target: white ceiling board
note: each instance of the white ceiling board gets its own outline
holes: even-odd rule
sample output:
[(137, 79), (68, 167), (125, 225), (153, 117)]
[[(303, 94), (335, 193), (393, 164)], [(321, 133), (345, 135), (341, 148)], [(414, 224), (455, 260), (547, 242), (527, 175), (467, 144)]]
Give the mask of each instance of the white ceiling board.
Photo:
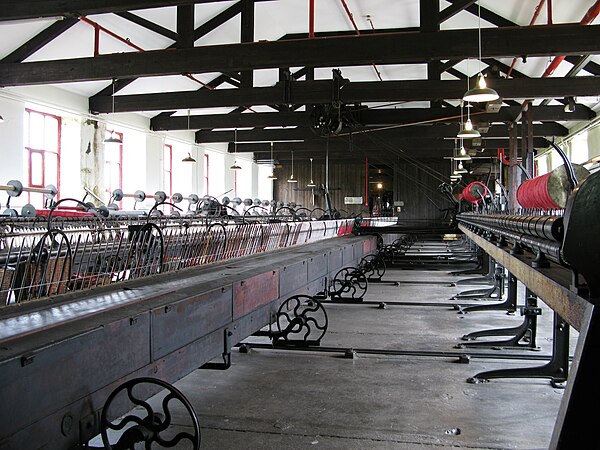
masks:
[(200, 38), (195, 43), (196, 46), (216, 45), (236, 43), (239, 43), (241, 39), (241, 34), (240, 30), (241, 26), (241, 18), (239, 14), (219, 27)]
[[(222, 114), (226, 114), (234, 110), (233, 108), (218, 107), (220, 108), (204, 108), (194, 109), (190, 111), (190, 115), (203, 115)], [(173, 115), (178, 116), (187, 116), (187, 110), (179, 110)]]
[(427, 79), (427, 64), (402, 64), (400, 65), (376, 65), (382, 76), (383, 80), (410, 80)]
[(92, 81), (88, 82), (68, 83), (62, 84), (50, 85), (66, 91), (70, 92), (86, 97), (90, 97), (96, 94), (111, 84), (110, 82), (102, 81)]
[(272, 86), (278, 82), (279, 76), (279, 69), (261, 69), (259, 70), (255, 70), (253, 75), (254, 77), (254, 87), (265, 87)]
[(184, 91), (194, 91), (200, 88), (200, 84), (184, 76), (178, 75), (173, 76), (157, 77), (147, 77), (139, 78), (132, 82), (116, 93), (116, 95), (129, 95), (149, 93), (158, 93)]
[(54, 20), (35, 20), (37, 21), (17, 22), (13, 23), (1, 24), (0, 29), (2, 38), (0, 40), (0, 59), (4, 58), (16, 49), (55, 22)]
[(259, 41), (264, 40), (271, 41), (280, 39), (284, 35), (290, 33), (308, 33), (308, 0), (287, 0), (285, 1), (271, 1), (255, 3), (255, 40)]
[[(39, 50), (25, 61), (36, 61), (58, 59), (64, 59), (82, 57), (88, 57), (93, 55), (94, 43), (94, 35), (93, 28), (86, 24), (79, 22), (48, 44)], [(0, 29), (4, 29), (1, 24)]]
[(165, 7), (163, 8), (157, 8), (141, 10), (136, 10), (132, 12), (134, 14), (158, 24), (165, 28), (176, 31), (176, 26), (177, 21), (176, 12), (177, 7)]
[[(367, 15), (369, 15), (375, 29), (396, 28), (414, 27), (419, 26), (419, 0), (404, 0), (400, 1), (378, 0), (348, 0), (347, 3), (357, 25), (361, 29), (370, 29), (371, 25), (367, 19)], [(342, 4), (338, 0), (337, 4)]]
[(200, 3), (195, 5), (194, 17), (195, 19), (195, 26), (196, 28), (205, 23), (230, 7), (236, 3), (236, 1), (228, 1), (226, 2)]

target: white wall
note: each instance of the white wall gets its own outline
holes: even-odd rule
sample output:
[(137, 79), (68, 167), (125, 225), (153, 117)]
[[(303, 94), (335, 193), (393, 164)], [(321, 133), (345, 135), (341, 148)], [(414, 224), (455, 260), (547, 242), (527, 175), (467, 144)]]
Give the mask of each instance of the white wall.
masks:
[[(233, 155), (227, 154), (227, 144), (193, 145), (194, 133), (189, 131), (158, 133), (149, 131), (149, 118), (134, 114), (107, 114), (93, 117), (88, 114), (88, 98), (51, 86), (36, 86), (24, 88), (9, 88), (0, 90), (0, 113), (6, 121), (0, 124), (0, 140), (3, 144), (0, 150), (0, 185), (11, 179), (24, 180), (23, 144), (24, 128), (23, 120), (25, 107), (62, 116), (61, 169), (61, 197), (83, 198), (84, 194), (83, 186), (88, 187), (104, 200), (108, 200), (104, 185), (104, 136), (107, 129), (122, 132), (124, 136), (123, 153), (123, 191), (130, 194), (139, 189), (145, 191), (149, 199), (158, 190), (167, 191), (163, 174), (163, 147), (166, 142), (173, 146), (173, 192), (179, 192), (185, 196), (194, 193), (201, 195), (204, 187), (204, 154), (209, 153), (209, 195), (223, 197), (223, 193), (233, 188), (233, 172), (229, 168), (234, 162)], [(241, 177), (247, 181), (238, 187), (238, 195), (242, 198), (254, 198), (272, 191), (272, 183), (261, 176), (258, 166), (251, 161), (252, 154), (238, 154), (237, 158), (247, 170)], [(196, 159), (197, 164), (181, 162), (188, 152)], [(123, 199), (123, 209), (132, 209), (133, 199)], [(21, 206), (27, 202), (13, 199), (12, 206)], [(0, 204), (6, 205), (6, 198), (0, 194)], [(143, 206), (151, 207), (154, 200), (147, 200)], [(233, 197), (232, 191), (227, 196)]]

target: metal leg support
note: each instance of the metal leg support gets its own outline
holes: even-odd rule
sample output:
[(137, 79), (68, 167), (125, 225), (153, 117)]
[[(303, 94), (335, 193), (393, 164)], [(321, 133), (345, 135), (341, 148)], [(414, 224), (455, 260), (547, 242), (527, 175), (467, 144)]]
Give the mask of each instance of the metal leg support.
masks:
[[(466, 313), (475, 311), (498, 310), (505, 310), (508, 312), (515, 312), (517, 307), (517, 279), (510, 271), (508, 274), (508, 291), (506, 300), (503, 302), (485, 305), (479, 305), (460, 308), (460, 313)], [(500, 294), (499, 298), (502, 298), (503, 279), (500, 277), (498, 282), (500, 285)]]
[(472, 383), (478, 383), (486, 381), (496, 378), (549, 378), (553, 387), (562, 387), (561, 383), (563, 383), (567, 380), (569, 360), (569, 325), (556, 313), (554, 313), (554, 323), (553, 340), (552, 359), (546, 365), (529, 368), (504, 369), (482, 372), (468, 379), (467, 382)]
[(525, 306), (521, 308), (521, 313), (524, 317), (523, 323), (516, 327), (486, 330), (470, 333), (462, 337), (463, 340), (470, 341), (474, 340), (480, 337), (493, 336), (513, 336), (506, 340), (475, 342), (469, 342), (457, 345), (456, 348), (473, 347), (490, 347), (499, 348), (513, 347), (530, 349), (535, 350), (539, 349), (536, 344), (537, 316), (541, 314), (541, 309), (537, 305), (537, 298), (531, 291), (527, 290)]
[[(479, 273), (486, 276), (483, 277), (469, 278), (457, 281), (457, 285), (473, 285), (490, 284), (494, 283), (495, 277), (495, 272), (496, 266), (495, 262), (492, 258), (488, 256), (487, 260), (487, 264), (481, 266), (487, 268), (486, 272), (479, 271), (481, 272), (469, 273), (472, 274)], [(485, 259), (484, 255), (481, 259)]]

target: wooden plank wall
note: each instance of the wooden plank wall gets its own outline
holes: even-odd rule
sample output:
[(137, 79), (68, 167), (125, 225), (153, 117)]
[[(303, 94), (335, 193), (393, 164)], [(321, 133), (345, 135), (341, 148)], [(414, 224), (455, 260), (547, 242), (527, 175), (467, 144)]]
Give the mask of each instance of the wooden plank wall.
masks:
[(395, 200), (404, 202), (404, 206), (398, 216), (402, 219), (441, 219), (444, 213), (439, 210), (450, 206), (450, 202), (443, 197), (438, 191), (438, 186), (444, 181), (448, 181), (450, 173), (450, 164), (448, 160), (434, 160), (420, 159), (419, 161), (427, 166), (429, 172), (416, 167), (413, 163), (401, 162), (395, 163), (394, 198)]
[[(439, 219), (443, 217), (442, 209), (449, 207), (450, 203), (439, 193), (438, 186), (444, 181), (448, 181), (450, 170), (450, 163), (446, 160), (420, 159), (419, 161), (426, 166), (427, 171), (420, 169), (412, 163), (401, 161), (394, 163), (395, 176), (391, 186), (386, 180), (384, 190), (394, 190), (393, 199), (405, 202), (398, 216), (402, 219)], [(310, 181), (310, 165), (308, 161), (294, 160), (294, 177), (300, 181), (296, 183), (287, 183), (291, 173), (290, 163), (285, 163), (274, 172), (278, 178), (274, 183), (274, 200), (286, 202), (294, 202), (310, 209), (317, 207), (325, 208), (325, 196), (320, 186), (325, 183), (325, 161), (313, 161), (313, 181), (319, 186), (314, 189), (314, 205), (313, 201), (313, 190), (305, 186)], [(330, 162), (329, 185), (333, 206), (338, 210), (342, 209), (351, 213), (361, 213), (368, 216), (368, 207), (361, 205), (344, 205), (344, 197), (363, 197), (363, 205), (365, 200), (365, 163), (342, 163), (334, 161)], [(369, 188), (371, 197), (377, 193), (372, 183)], [(375, 175), (371, 181), (383, 178)]]
[[(291, 168), (289, 163), (284, 163), (281, 167), (276, 169), (275, 173), (278, 178), (274, 183), (274, 200), (286, 202), (294, 202), (312, 210), (316, 207), (326, 208), (324, 192), (321, 188), (325, 183), (326, 173), (324, 160), (318, 161), (313, 161), (313, 180), (318, 187), (313, 189), (305, 187), (310, 180), (310, 163), (306, 160), (294, 160), (294, 178), (298, 179), (298, 183), (288, 183), (287, 179), (291, 176)], [(363, 204), (365, 199), (365, 164), (344, 164), (336, 161), (329, 164), (329, 186), (332, 203), (334, 208), (356, 214), (362, 211), (364, 215), (368, 214), (368, 208), (361, 205), (344, 205), (344, 197), (363, 197)], [(313, 191), (314, 193), (314, 205), (313, 202)]]

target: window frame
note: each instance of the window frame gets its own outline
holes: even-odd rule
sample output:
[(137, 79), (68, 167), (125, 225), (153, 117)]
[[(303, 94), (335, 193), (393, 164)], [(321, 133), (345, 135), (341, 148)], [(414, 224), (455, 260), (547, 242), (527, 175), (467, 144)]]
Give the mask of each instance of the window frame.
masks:
[[(55, 114), (45, 112), (29, 108), (25, 108), (25, 113), (27, 116), (27, 127), (26, 131), (27, 135), (26, 145), (23, 146), (27, 163), (27, 176), (26, 174), (27, 185), (31, 187), (46, 188), (46, 159), (48, 154), (56, 155), (56, 186), (57, 192), (56, 201), (60, 196), (61, 174), (61, 152), (62, 130), (62, 117)], [(50, 150), (46, 148), (36, 148), (30, 145), (32, 132), (31, 125), (31, 118), (32, 114), (43, 116), (44, 122), (44, 133), (46, 132), (45, 127), (46, 117), (50, 117), (56, 120), (57, 131), (56, 136), (56, 151)], [(32, 154), (41, 154), (41, 172), (42, 178), (41, 185), (32, 183), (32, 177), (33, 173), (32, 166)], [(27, 202), (32, 203), (31, 199), (32, 193), (27, 192)], [(43, 146), (46, 147), (46, 141)]]

